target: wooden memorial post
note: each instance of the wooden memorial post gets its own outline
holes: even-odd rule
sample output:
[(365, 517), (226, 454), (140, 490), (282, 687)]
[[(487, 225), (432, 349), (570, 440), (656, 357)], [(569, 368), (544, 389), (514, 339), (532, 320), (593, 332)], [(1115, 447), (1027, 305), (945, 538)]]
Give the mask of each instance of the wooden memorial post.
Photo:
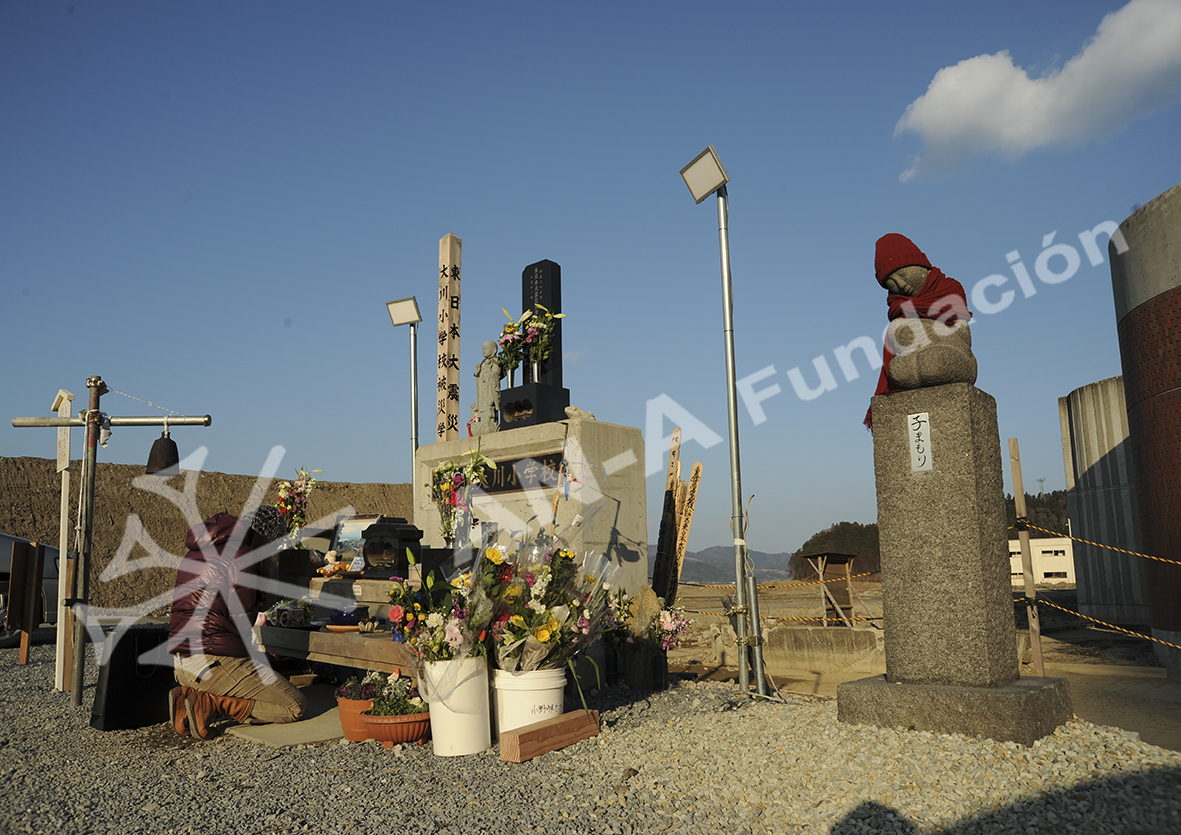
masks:
[[(71, 427), (59, 425), (57, 439), (57, 456), (56, 467), (61, 476), (61, 492), (59, 516), (59, 545), (57, 611), (57, 637), (55, 649), (55, 690), (70, 691), (72, 678), (72, 667), (67, 665), (67, 659), (72, 658), (74, 613), (67, 601), (73, 587), (76, 560), (69, 558), (70, 461), (71, 443)], [(61, 417), (69, 419), (72, 415), (72, 405), (75, 395), (67, 390), (59, 389), (51, 408)]]
[(462, 240), (450, 233), (439, 240), (438, 350), (437, 377), (436, 442), (460, 439), (460, 316)]

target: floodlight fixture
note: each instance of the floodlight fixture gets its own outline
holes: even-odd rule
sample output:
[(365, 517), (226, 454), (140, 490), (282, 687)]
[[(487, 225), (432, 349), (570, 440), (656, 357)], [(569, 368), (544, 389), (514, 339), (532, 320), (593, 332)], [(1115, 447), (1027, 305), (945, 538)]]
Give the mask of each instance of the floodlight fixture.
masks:
[(395, 327), (405, 324), (415, 324), (421, 322), (422, 318), (414, 296), (387, 302), (386, 304), (392, 323)]
[(418, 411), (417, 344), (417, 326), (422, 320), (415, 296), (386, 302), (386, 306), (393, 326), (409, 325), (410, 335), (411, 402), (411, 442), (412, 446), (411, 469), (411, 480), (413, 484), (414, 472), (414, 461), (418, 446)]
[(680, 173), (694, 198), (698, 204), (727, 184), (730, 179), (715, 151), (714, 147), (710, 145), (693, 159), (688, 165), (681, 169)]

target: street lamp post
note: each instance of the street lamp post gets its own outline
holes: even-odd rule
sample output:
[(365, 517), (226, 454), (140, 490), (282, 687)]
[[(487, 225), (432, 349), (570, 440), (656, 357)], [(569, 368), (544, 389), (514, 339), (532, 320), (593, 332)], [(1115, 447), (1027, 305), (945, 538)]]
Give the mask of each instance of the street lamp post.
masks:
[(392, 323), (395, 327), (405, 324), (409, 325), (410, 338), (411, 400), (411, 441), (412, 445), (411, 462), (411, 479), (413, 483), (415, 456), (418, 446), (418, 392), (417, 369), (417, 324), (422, 321), (415, 297), (406, 298), (387, 302), (386, 304)]
[[(736, 630), (739, 647), (738, 666), (740, 688), (745, 692), (750, 687), (747, 646), (752, 648), (758, 694), (767, 695), (763, 666), (757, 594), (753, 573), (746, 570), (745, 522), (742, 505), (735, 354), (733, 334), (732, 289), (728, 233), (727, 184), (730, 179), (711, 144), (679, 172), (698, 205), (712, 194), (717, 193), (723, 298), (724, 337), (725, 342), (732, 501), (731, 527), (733, 535), (736, 581)], [(746, 628), (749, 614), (750, 636)]]

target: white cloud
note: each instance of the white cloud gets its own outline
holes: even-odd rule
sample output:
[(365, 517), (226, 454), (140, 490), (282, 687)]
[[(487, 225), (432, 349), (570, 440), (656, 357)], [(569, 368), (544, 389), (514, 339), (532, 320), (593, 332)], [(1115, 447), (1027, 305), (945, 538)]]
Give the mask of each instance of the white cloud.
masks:
[(1008, 51), (974, 57), (938, 71), (923, 96), (911, 103), (895, 127), (895, 136), (913, 130), (922, 138), (926, 152), (899, 178), (906, 183), (921, 169), (944, 167), (965, 156), (995, 151), (1014, 157), (1043, 146), (1076, 144), (1087, 140), (1114, 136), (1136, 120), (1181, 101), (1181, 0), (1134, 0), (1103, 18), (1094, 37), (1061, 68), (1034, 79), (1014, 63)]

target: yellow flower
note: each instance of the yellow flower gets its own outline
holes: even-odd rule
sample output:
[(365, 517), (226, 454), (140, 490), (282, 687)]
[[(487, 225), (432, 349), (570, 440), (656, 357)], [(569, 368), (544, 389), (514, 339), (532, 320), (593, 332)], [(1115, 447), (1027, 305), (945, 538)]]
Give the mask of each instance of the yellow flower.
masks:
[(551, 636), (551, 632), (542, 626), (535, 631), (534, 636), (539, 642), (544, 643), (548, 642)]
[(515, 615), (511, 617), (510, 622), (514, 627), (520, 628), (524, 628), (526, 624), (524, 618), (520, 615)]
[(503, 563), (505, 559), (504, 550), (498, 546), (492, 546), (486, 550), (485, 554), (486, 558), (494, 564), (499, 565)]

